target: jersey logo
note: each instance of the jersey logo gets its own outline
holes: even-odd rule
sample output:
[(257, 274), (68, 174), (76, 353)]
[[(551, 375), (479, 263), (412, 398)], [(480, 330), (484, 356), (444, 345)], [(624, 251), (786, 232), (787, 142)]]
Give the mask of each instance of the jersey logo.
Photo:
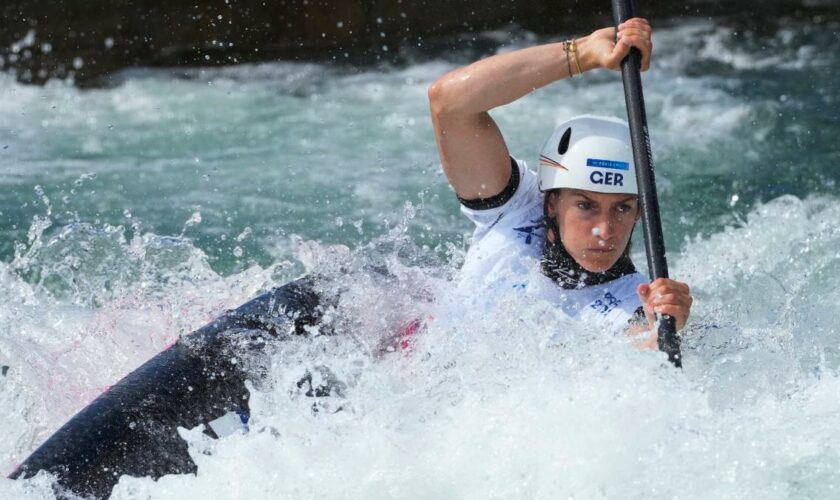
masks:
[(540, 234), (545, 225), (543, 219), (541, 218), (534, 219), (530, 221), (533, 225), (531, 225), (513, 228), (514, 231), (516, 231), (517, 237), (524, 239), (525, 244), (530, 245), (532, 242), (535, 234)]
[(616, 307), (622, 303), (622, 301), (611, 294), (612, 293), (608, 291), (604, 293), (604, 297), (593, 302), (589, 307), (600, 313), (606, 315)]

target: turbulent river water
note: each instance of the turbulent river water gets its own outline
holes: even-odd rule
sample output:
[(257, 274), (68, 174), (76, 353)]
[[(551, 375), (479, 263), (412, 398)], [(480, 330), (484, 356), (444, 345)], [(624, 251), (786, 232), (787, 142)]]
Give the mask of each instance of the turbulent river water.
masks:
[[(644, 82), (672, 275), (692, 285), (696, 303), (684, 342), (684, 371), (669, 368), (659, 353), (638, 351), (626, 341), (569, 321), (544, 304), (503, 300), (493, 312), (464, 310), (455, 303), (429, 301), (447, 289), (467, 247), (471, 229), (439, 169), (426, 98), (429, 83), (473, 54), (457, 51), (405, 65), (360, 68), (291, 62), (176, 71), (140, 69), (123, 72), (111, 88), (79, 90), (66, 81), (27, 87), (0, 73), (0, 395), (2, 428), (0, 463), (5, 474), (94, 396), (177, 338), (262, 291), (312, 271), (331, 275), (348, 290), (335, 312), (342, 334), (289, 341), (272, 351), (264, 378), (253, 381), (251, 432), (213, 441), (197, 430), (185, 431), (199, 474), (151, 479), (122, 477), (113, 498), (683, 498), (830, 498), (840, 489), (840, 244), (838, 180), (840, 24), (817, 17), (752, 32), (701, 18), (665, 23), (655, 31), (656, 55)], [(596, 72), (548, 87), (494, 113), (513, 153), (532, 165), (554, 124), (578, 113), (625, 115), (619, 75)], [(301, 394), (294, 383), (312, 367), (325, 367), (346, 385), (342, 397), (315, 402)], [(380, 354), (376, 346), (407, 322), (429, 314), (437, 319), (407, 353)], [(0, 497), (53, 498), (49, 476), (23, 481), (0, 480)], [(504, 51), (546, 40), (522, 31), (479, 35)], [(382, 284), (368, 268), (386, 268), (398, 279)], [(644, 268), (644, 249), (638, 243), (633, 258)]]

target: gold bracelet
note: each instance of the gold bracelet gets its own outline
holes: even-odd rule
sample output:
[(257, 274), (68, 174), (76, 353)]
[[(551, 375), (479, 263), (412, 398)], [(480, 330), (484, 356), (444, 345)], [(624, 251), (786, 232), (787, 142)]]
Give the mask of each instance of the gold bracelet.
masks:
[(574, 77), (571, 63), (570, 50), (571, 43), (567, 40), (562, 42), (562, 43), (566, 58), (568, 67), (568, 74), (570, 78)]
[(574, 58), (575, 64), (578, 70), (578, 74), (582, 74), (582, 70), (578, 60), (576, 40), (572, 39), (571, 41), (570, 39), (570, 49), (569, 49), (572, 54)]

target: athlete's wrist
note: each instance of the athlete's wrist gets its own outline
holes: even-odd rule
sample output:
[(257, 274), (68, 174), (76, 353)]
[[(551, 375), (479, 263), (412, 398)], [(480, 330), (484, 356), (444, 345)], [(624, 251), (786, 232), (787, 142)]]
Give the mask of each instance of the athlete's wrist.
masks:
[(590, 36), (585, 36), (576, 39), (577, 51), (577, 56), (582, 72), (586, 72), (601, 66), (595, 54), (593, 53), (591, 45), (591, 40)]

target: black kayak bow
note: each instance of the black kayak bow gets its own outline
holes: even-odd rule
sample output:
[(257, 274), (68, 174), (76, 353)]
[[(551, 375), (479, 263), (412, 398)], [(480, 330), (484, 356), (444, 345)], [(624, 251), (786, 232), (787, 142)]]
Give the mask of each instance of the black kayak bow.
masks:
[[(641, 52), (634, 47), (621, 63), (621, 69), (637, 179), (645, 245), (650, 276), (652, 281), (658, 278), (668, 278), (668, 273), (655, 179), (640, 72), (641, 64)], [(675, 318), (665, 315), (660, 318), (658, 314), (658, 348), (668, 355), (668, 359), (677, 367), (681, 367), (680, 339), (676, 331)], [(616, 26), (635, 16), (634, 0), (612, 0), (613, 13)]]

